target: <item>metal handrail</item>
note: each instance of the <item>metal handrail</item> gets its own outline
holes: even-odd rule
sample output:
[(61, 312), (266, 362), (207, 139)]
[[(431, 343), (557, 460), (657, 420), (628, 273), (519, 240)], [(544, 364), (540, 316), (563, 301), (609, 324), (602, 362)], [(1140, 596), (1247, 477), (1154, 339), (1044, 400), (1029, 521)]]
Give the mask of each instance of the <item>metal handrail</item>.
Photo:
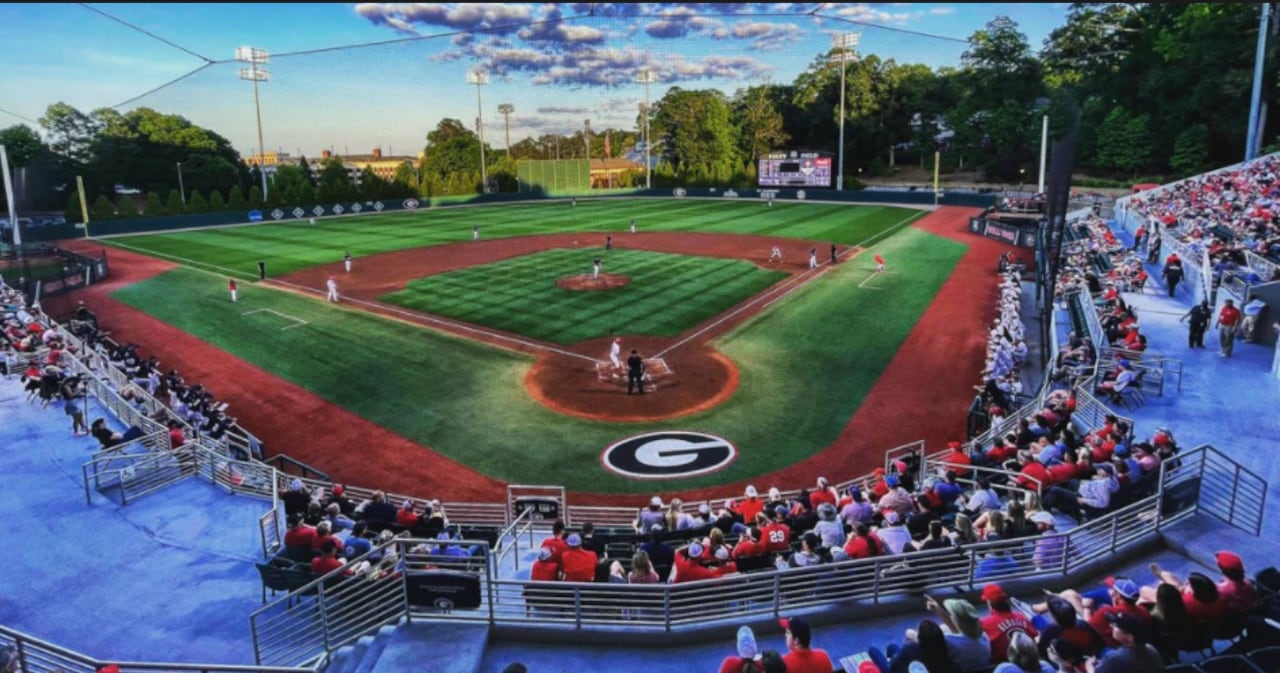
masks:
[(131, 673), (135, 671), (165, 671), (199, 673), (317, 673), (317, 667), (263, 666), (167, 662), (140, 662), (97, 659), (67, 648), (59, 646), (36, 637), (4, 626), (0, 626), (0, 641), (15, 645), (19, 652), (18, 672), (23, 673), (52, 673), (60, 670), (69, 673), (91, 673), (107, 663), (117, 665), (123, 673)]

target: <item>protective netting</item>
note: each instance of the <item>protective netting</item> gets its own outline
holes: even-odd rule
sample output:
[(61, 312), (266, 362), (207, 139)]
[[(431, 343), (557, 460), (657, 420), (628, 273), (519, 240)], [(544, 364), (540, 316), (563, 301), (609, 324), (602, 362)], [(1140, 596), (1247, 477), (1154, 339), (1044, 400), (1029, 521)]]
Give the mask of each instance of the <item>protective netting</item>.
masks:
[[(366, 154), (379, 147), (384, 155), (414, 155), (422, 149), (426, 136), (446, 117), (474, 130), (479, 107), (486, 144), (495, 149), (548, 134), (610, 136), (609, 156), (618, 157), (634, 147), (646, 86), (637, 80), (645, 70), (652, 73), (647, 95), (655, 103), (673, 87), (689, 90), (716, 88), (731, 98), (736, 90), (763, 84), (794, 84), (803, 73), (826, 61), (835, 35), (860, 32), (859, 55), (938, 67), (957, 64), (966, 45), (960, 35), (939, 36), (912, 31), (916, 19), (938, 10), (920, 6), (830, 4), (534, 5), (367, 4), (355, 5), (353, 20), (388, 26), (388, 42), (269, 55), (270, 80), (259, 84), (265, 148), (296, 155), (328, 150), (341, 155)], [(244, 157), (256, 153), (258, 144), (253, 85), (238, 76), (244, 64), (221, 52), (207, 65), (192, 57), (193, 72), (148, 91), (146, 82), (128, 101), (102, 101), (124, 112), (142, 106), (184, 116), (229, 138)], [(542, 146), (544, 160), (583, 157), (580, 145)], [(467, 82), (467, 72), (485, 71), (489, 81), (479, 88)], [(132, 40), (154, 42), (155, 38), (134, 31)], [(164, 35), (166, 39), (183, 45), (183, 35)], [(129, 40), (121, 40), (121, 53), (130, 50)]]

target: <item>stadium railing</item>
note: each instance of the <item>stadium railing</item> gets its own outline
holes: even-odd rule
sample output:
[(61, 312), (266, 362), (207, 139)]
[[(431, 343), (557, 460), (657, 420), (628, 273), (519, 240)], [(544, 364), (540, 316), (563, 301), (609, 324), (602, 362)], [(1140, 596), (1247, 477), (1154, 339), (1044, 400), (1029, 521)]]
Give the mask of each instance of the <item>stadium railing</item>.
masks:
[(1097, 365), (1098, 371), (1106, 371), (1115, 367), (1121, 357), (1131, 363), (1136, 372), (1146, 372), (1143, 381), (1144, 387), (1163, 397), (1168, 386), (1174, 386), (1174, 391), (1181, 392), (1183, 364), (1181, 360), (1159, 355), (1148, 351), (1138, 352), (1108, 346), (1100, 349)]
[(11, 645), (16, 648), (18, 656), (17, 672), (22, 673), (93, 673), (108, 663), (119, 667), (121, 673), (318, 673), (319, 667), (283, 667), (190, 663), (139, 662), (96, 659), (72, 650), (58, 646), (19, 631), (0, 626), (0, 645)]
[[(335, 587), (322, 588), (338, 571), (289, 596), (278, 598), (251, 616), (259, 661), (278, 664), (315, 662), (346, 642), (401, 618), (429, 617), (511, 626), (607, 632), (613, 638), (627, 637), (617, 627), (639, 634), (721, 626), (748, 618), (802, 613), (841, 606), (843, 614), (871, 613), (893, 598), (947, 587), (970, 593), (985, 583), (1029, 581), (1036, 588), (1049, 580), (1096, 571), (1116, 554), (1153, 541), (1163, 527), (1200, 513), (1256, 536), (1260, 531), (1265, 502), (1265, 482), (1208, 444), (1179, 454), (1162, 465), (1156, 493), (1063, 533), (969, 545), (954, 549), (912, 553), (783, 570), (769, 569), (712, 580), (676, 584), (630, 585), (607, 583), (534, 582), (499, 578), (490, 559), (452, 559), (429, 570), (474, 572), (471, 607), (409, 599), (409, 594), (433, 596), (432, 592), (409, 586), (415, 575), (412, 567), (400, 567), (401, 573), (373, 581), (343, 581)], [(435, 541), (396, 538), (373, 551), (391, 550), (412, 562), (414, 546)], [(987, 559), (996, 554), (1008, 557), (997, 569)], [(1052, 538), (1063, 538), (1062, 546), (1039, 544)], [(314, 593), (315, 601), (297, 600)]]

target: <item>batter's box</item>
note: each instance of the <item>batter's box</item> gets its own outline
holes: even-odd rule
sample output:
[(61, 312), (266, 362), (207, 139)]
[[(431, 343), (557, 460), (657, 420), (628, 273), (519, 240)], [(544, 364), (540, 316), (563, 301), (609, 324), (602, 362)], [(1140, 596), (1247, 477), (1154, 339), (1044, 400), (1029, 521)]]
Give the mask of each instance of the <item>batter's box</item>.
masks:
[[(674, 372), (663, 358), (657, 357), (653, 358), (644, 358), (645, 370), (644, 380), (647, 389), (657, 389), (672, 382), (674, 378)], [(596, 361), (595, 366), (597, 380), (616, 387), (621, 390), (626, 390), (628, 380), (625, 367), (615, 369), (610, 361)]]

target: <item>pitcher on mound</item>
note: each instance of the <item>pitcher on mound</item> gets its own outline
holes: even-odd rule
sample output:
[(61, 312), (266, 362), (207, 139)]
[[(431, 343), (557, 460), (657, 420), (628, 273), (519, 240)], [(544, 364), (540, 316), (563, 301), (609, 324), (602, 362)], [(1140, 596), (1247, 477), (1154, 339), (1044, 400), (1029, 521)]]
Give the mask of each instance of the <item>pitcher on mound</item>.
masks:
[(621, 338), (615, 337), (612, 342), (609, 355), (610, 360), (615, 371), (620, 372), (623, 368), (623, 364), (621, 358)]

